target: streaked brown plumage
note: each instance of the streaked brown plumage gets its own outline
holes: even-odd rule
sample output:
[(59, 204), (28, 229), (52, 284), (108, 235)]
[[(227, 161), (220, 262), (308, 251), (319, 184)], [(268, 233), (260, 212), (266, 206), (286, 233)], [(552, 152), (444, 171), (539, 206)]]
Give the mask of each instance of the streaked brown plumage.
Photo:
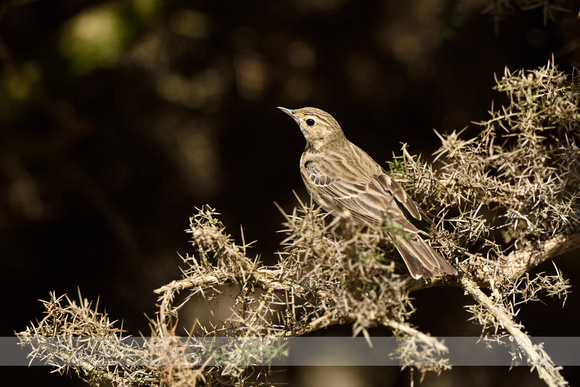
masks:
[(421, 220), (421, 212), (418, 206), (408, 195), (398, 183), (391, 178), (381, 166), (362, 150), (347, 139), (337, 121), (329, 114), (317, 108), (307, 107), (295, 110), (278, 107), (296, 121), (307, 141), (307, 145), (300, 160), (300, 169), (306, 188), (318, 204), (326, 210), (345, 216), (349, 215), (364, 224), (377, 225), (388, 219), (395, 228), (402, 228), (408, 237), (404, 238), (391, 235), (392, 240), (405, 262), (413, 278), (431, 278), (445, 274), (456, 275), (457, 271), (426, 243), (419, 235), (419, 231), (406, 217), (400, 205), (415, 219)]

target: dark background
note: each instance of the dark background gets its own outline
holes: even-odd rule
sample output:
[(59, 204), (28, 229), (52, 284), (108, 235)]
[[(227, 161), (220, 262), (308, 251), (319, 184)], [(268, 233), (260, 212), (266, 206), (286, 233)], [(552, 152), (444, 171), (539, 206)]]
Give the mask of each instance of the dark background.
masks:
[[(133, 0), (121, 1), (64, 0), (60, 1), (0, 2), (0, 248), (4, 294), (0, 306), (0, 334), (9, 337), (43, 315), (39, 299), (47, 299), (50, 290), (76, 297), (78, 287), (85, 298), (97, 301), (133, 335), (149, 333), (147, 318), (155, 313), (155, 289), (180, 276), (178, 252), (185, 256), (188, 251), (188, 217), (206, 203), (218, 209), (230, 233), (240, 242), (240, 223), (247, 241), (258, 239), (252, 250), (268, 263), (274, 263), (283, 218), (273, 204), (274, 200), (289, 212), (296, 203), (292, 190), (306, 200), (297, 164), (305, 142), (296, 125), (275, 107), (317, 106), (335, 115), (349, 138), (379, 161), (389, 160), (404, 142), (428, 160), (439, 144), (433, 129), (444, 133), (470, 126), (466, 137), (478, 130), (470, 122), (486, 120), (492, 101), (502, 103), (502, 96), (492, 90), (495, 75), (502, 76), (505, 67), (535, 69), (553, 57), (565, 72), (580, 64), (578, 2), (561, 2), (569, 11), (535, 9), (523, 11), (516, 6), (499, 14), (480, 2), (418, 0), (410, 2), (376, 0), (208, 1)], [(457, 289), (430, 289), (415, 293), (417, 311), (411, 321), (422, 330), (441, 336), (479, 335), (480, 329), (469, 321), (463, 305), (473, 303)], [(274, 381), (294, 385), (409, 385), (410, 375), (395, 368), (305, 368), (275, 376)], [(518, 318), (534, 336), (578, 336), (578, 296), (572, 292), (563, 309), (559, 300), (523, 306)], [(459, 367), (438, 377), (428, 376), (422, 385), (525, 386), (544, 385), (528, 368)], [(83, 385), (78, 379), (49, 374), (49, 368), (4, 367), (2, 381), (22, 385)], [(575, 289), (580, 280), (576, 252), (555, 260)], [(350, 335), (350, 326), (327, 329), (324, 335)], [(580, 378), (572, 366), (562, 372), (574, 386)], [(537, 270), (553, 272), (552, 263), (545, 263)]]

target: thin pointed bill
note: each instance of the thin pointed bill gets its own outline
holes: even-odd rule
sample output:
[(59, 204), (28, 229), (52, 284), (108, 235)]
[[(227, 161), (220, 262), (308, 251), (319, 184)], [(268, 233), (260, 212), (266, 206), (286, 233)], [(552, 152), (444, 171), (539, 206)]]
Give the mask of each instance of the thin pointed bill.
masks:
[(289, 109), (282, 107), (276, 107), (279, 109), (290, 116), (291, 117), (295, 120), (296, 120), (295, 111), (293, 109)]

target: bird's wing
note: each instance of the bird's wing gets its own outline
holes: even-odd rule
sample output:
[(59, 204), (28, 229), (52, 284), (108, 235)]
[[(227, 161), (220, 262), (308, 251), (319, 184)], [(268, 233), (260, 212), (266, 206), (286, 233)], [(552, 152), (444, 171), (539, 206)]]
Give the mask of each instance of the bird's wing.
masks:
[(377, 183), (386, 191), (391, 193), (395, 197), (399, 203), (401, 203), (411, 216), (418, 220), (422, 220), (421, 211), (418, 206), (415, 202), (400, 185), (383, 170), (376, 178)]
[[(393, 180), (388, 181), (384, 178), (378, 181), (374, 179), (369, 179), (365, 182), (351, 180), (344, 176), (340, 179), (338, 174), (328, 168), (324, 161), (315, 162), (311, 161), (304, 164), (303, 176), (307, 185), (317, 198), (328, 207), (339, 212), (345, 211), (349, 213), (355, 218), (370, 224), (377, 224), (387, 219), (395, 226), (404, 228), (408, 232), (416, 233), (418, 230), (406, 218), (401, 210), (395, 202), (396, 197), (384, 187), (390, 186), (403, 192), (405, 191)], [(415, 213), (419, 213), (419, 209), (415, 209)]]
[(390, 233), (395, 246), (403, 258), (413, 278), (429, 278), (445, 274), (456, 275), (457, 271), (448, 263), (419, 236), (418, 230), (406, 217), (395, 201), (399, 202), (405, 206), (413, 216), (420, 219), (420, 211), (418, 207), (399, 185), (387, 175), (382, 175), (365, 183), (358, 181), (350, 181), (347, 173), (345, 178), (340, 178), (331, 170), (326, 169), (326, 163), (310, 161), (304, 164), (303, 175), (306, 184), (315, 198), (331, 209), (340, 212), (346, 211), (356, 219), (369, 224), (378, 224), (386, 219), (395, 227), (404, 230), (408, 235), (398, 237), (396, 233)]

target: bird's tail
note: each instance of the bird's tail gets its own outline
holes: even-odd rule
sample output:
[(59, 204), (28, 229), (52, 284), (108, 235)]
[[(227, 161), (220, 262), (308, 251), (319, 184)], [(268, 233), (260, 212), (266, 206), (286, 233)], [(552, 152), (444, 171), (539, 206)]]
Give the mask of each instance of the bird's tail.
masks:
[(457, 275), (457, 271), (447, 262), (417, 234), (413, 233), (407, 238), (397, 238), (394, 242), (396, 248), (402, 257), (407, 267), (413, 278), (433, 278), (444, 274)]

